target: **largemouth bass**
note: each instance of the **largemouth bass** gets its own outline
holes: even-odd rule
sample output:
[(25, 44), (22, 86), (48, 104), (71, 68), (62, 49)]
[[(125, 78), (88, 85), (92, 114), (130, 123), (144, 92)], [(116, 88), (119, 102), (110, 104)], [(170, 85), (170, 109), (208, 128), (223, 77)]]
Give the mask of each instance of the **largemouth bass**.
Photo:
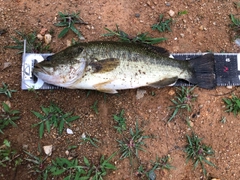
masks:
[(183, 79), (202, 88), (211, 89), (216, 86), (215, 73), (215, 68), (214, 55), (210, 53), (191, 60), (185, 61), (169, 58), (169, 52), (165, 49), (160, 47), (133, 43), (113, 42), (99, 42), (94, 42), (80, 43), (69, 47), (51, 56), (49, 56), (43, 61), (35, 65), (33, 70), (33, 74), (47, 83), (54, 85), (72, 89), (85, 89), (96, 90), (108, 93), (117, 93), (117, 90), (138, 88), (144, 86), (157, 87), (162, 87), (175, 84), (178, 79)]

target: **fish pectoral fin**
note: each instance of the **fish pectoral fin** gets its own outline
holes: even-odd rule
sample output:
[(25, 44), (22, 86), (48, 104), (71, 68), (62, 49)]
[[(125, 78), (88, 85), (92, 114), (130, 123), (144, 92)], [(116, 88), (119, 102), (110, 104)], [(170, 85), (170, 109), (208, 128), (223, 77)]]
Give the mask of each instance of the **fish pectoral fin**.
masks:
[(111, 94), (115, 94), (119, 92), (118, 91), (114, 89), (97, 89), (98, 91)]
[(119, 66), (120, 62), (120, 60), (116, 58), (106, 58), (108, 59), (97, 60), (99, 61), (94, 61), (89, 63), (89, 67), (90, 65), (94, 73), (102, 73), (109, 72), (115, 69)]
[(112, 82), (114, 80), (108, 80), (105, 82), (99, 83), (94, 85), (94, 88), (99, 91), (106, 93), (108, 93), (113, 94), (118, 93), (116, 89), (107, 88), (106, 86)]
[(147, 86), (158, 88), (158, 87), (169, 86), (174, 85), (178, 79), (177, 75), (176, 77), (169, 78), (165, 78), (156, 82), (150, 84)]

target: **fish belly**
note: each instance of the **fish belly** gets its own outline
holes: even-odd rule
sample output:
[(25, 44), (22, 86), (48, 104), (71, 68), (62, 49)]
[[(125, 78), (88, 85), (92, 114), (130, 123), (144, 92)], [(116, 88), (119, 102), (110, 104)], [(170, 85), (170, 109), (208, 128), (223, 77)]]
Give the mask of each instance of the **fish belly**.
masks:
[(141, 61), (135, 61), (137, 62), (129, 61), (121, 61), (120, 65), (115, 68), (114, 70), (106, 72), (96, 72), (86, 71), (84, 75), (72, 84), (70, 88), (86, 89), (90, 89), (110, 93), (117, 93), (117, 90), (126, 89), (131, 89), (146, 86), (163, 87), (161, 86), (171, 85), (164, 82), (169, 82), (164, 80), (175, 78), (172, 80), (174, 81), (184, 74), (184, 70), (178, 67), (174, 67), (167, 65), (160, 64)]

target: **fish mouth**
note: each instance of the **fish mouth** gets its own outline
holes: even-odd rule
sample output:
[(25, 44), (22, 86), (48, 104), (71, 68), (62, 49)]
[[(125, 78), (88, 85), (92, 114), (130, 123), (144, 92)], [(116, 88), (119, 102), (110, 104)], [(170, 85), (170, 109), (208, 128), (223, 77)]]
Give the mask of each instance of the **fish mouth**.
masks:
[(34, 65), (33, 74), (36, 75), (38, 75), (36, 74), (40, 72), (43, 73), (50, 75), (50, 73), (43, 67), (38, 63)]

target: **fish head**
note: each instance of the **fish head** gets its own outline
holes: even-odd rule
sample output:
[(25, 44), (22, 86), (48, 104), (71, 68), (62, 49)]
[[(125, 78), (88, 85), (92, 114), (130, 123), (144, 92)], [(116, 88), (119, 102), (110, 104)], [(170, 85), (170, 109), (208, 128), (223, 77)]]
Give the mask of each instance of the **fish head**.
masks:
[(38, 78), (49, 84), (50, 84), (63, 87), (68, 87), (72, 85), (75, 81), (82, 77), (83, 74), (85, 70), (86, 64), (86, 60), (82, 57), (80, 55), (83, 50), (82, 48), (77, 46), (73, 46), (53, 55), (49, 56), (43, 61), (34, 65), (33, 74)]

